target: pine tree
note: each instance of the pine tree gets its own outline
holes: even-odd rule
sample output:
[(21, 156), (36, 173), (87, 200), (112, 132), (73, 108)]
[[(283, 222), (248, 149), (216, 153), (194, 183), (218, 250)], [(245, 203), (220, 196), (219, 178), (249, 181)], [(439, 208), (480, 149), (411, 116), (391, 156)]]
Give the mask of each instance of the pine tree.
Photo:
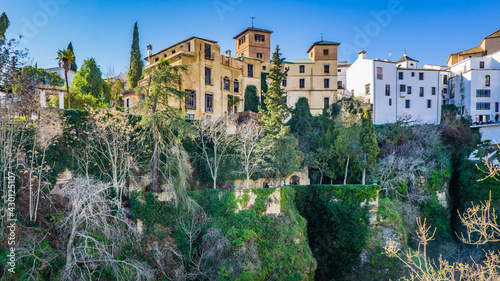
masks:
[(246, 87), (245, 92), (244, 111), (250, 111), (258, 113), (259, 107), (259, 98), (257, 94), (257, 90), (256, 86), (252, 85), (250, 85)]
[(129, 88), (136, 88), (138, 83), (142, 76), (143, 66), (143, 62), (141, 58), (138, 27), (136, 22), (134, 26), (133, 34), (133, 38), (131, 48), (130, 64), (129, 68), (128, 77)]
[(85, 60), (81, 68), (75, 75), (73, 79), (72, 86), (78, 92), (82, 94), (89, 94), (98, 99), (102, 101), (104, 100), (103, 85), (102, 75), (101, 71), (94, 58), (89, 59)]
[[(75, 71), (75, 73), (78, 69), (76, 62), (76, 56), (74, 56), (73, 59), (73, 61), (71, 65), (70, 70)], [(70, 42), (67, 48), (67, 49), (71, 50), (71, 51), (74, 55), (74, 50), (72, 44), (72, 42)]]
[(366, 172), (374, 167), (378, 155), (380, 151), (378, 145), (377, 139), (373, 125), (370, 111), (366, 109), (362, 118), (360, 133), (361, 162), (361, 165), (363, 169), (362, 184), (364, 185), (366, 181)]
[(267, 110), (268, 111), (260, 110), (263, 117), (261, 120), (267, 133), (275, 135), (282, 130), (283, 123), (288, 117), (290, 113), (289, 109), (286, 104), (286, 94), (282, 86), (282, 81), (287, 78), (288, 69), (283, 69), (284, 65), (283, 62), (286, 58), (281, 58), (281, 54), (278, 44), (274, 53), (273, 54), (273, 65), (267, 78), (271, 79), (270, 85), (267, 92), (262, 93)]

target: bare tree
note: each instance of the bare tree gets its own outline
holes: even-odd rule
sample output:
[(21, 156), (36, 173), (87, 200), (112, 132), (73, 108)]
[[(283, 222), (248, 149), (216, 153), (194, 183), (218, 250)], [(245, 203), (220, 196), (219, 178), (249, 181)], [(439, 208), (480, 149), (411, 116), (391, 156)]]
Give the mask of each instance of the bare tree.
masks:
[(98, 165), (102, 173), (108, 177), (116, 194), (118, 202), (118, 206), (121, 206), (130, 163), (129, 158), (134, 158), (135, 153), (131, 146), (131, 141), (136, 135), (134, 128), (129, 122), (126, 114), (111, 110), (102, 110), (98, 112), (90, 112), (90, 126), (86, 143), (86, 147), (94, 152), (96, 156), (93, 158), (93, 162)]
[(243, 172), (246, 177), (246, 188), (249, 189), (249, 185), (250, 177), (262, 167), (262, 163), (264, 158), (264, 150), (258, 149), (259, 141), (263, 134), (264, 129), (257, 121), (251, 120), (247, 122), (242, 124), (238, 128), (236, 139), (237, 150), (241, 158), (241, 163), (243, 167)]
[[(498, 251), (486, 251), (484, 259), (478, 262), (471, 257), (468, 262), (455, 262), (451, 263), (441, 257), (437, 261), (432, 261), (427, 255), (427, 246), (434, 236), (435, 230), (431, 233), (431, 227), (427, 225), (418, 218), (417, 221), (418, 228), (416, 232), (419, 245), (416, 251), (411, 250), (401, 251), (399, 245), (394, 242), (384, 250), (389, 256), (398, 258), (410, 271), (409, 279), (405, 277), (401, 280), (416, 280), (423, 281), (446, 280), (452, 281), (459, 280), (500, 280), (500, 256)], [(481, 245), (491, 242), (496, 242), (500, 241), (500, 228), (496, 222), (497, 217), (495, 212), (491, 205), (491, 198), (489, 200), (478, 205), (474, 205), (466, 210), (464, 214), (460, 216), (461, 221), (466, 227), (466, 235), (462, 235), (460, 238), (464, 243), (472, 245)]]
[(136, 229), (132, 222), (128, 219), (123, 209), (113, 210), (107, 197), (110, 185), (93, 180), (88, 177), (76, 177), (63, 191), (63, 195), (69, 198), (70, 211), (60, 227), (69, 233), (66, 251), (66, 265), (62, 276), (64, 280), (74, 280), (75, 278), (92, 279), (94, 275), (98, 273), (102, 265), (111, 268), (117, 280), (128, 280), (132, 278), (136, 280), (150, 280), (154, 278), (154, 271), (146, 265), (130, 257), (124, 259), (118, 258), (123, 254), (121, 250), (122, 246), (128, 243), (133, 244), (138, 239)]
[(218, 117), (206, 117), (195, 123), (196, 135), (196, 144), (201, 149), (201, 153), (200, 157), (206, 162), (213, 180), (213, 188), (216, 189), (216, 184), (221, 165), (227, 156), (227, 151), (233, 144), (233, 137), (227, 133), (227, 117), (223, 116)]

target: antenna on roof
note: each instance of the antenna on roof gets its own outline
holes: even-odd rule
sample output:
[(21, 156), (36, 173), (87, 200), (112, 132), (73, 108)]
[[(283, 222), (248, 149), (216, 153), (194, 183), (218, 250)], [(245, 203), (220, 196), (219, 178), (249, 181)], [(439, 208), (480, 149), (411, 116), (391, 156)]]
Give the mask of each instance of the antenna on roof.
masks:
[(321, 41), (323, 41), (323, 38), (324, 34), (325, 33), (321, 32)]
[(254, 22), (255, 16), (254, 18), (253, 12), (251, 17), (252, 21), (252, 29), (254, 26)]
[(405, 56), (407, 54), (407, 50), (405, 46), (404, 51)]

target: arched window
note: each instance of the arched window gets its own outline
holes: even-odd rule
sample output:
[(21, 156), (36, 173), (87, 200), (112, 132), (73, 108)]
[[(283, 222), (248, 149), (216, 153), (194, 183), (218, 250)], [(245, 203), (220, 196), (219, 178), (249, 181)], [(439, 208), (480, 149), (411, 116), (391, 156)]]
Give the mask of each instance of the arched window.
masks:
[(485, 86), (490, 86), (490, 75), (486, 75), (485, 78)]
[(230, 91), (230, 81), (228, 77), (224, 77), (224, 90)]
[(239, 93), (239, 84), (238, 80), (235, 79), (234, 82), (234, 86), (233, 84), (234, 90), (235, 93)]

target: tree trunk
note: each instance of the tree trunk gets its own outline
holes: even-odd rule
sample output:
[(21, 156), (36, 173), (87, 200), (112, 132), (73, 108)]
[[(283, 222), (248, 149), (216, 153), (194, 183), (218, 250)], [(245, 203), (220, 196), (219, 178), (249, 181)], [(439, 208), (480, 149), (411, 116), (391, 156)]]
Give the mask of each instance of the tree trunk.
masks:
[(367, 167), (363, 168), (362, 183), (362, 185), (365, 185), (366, 181), (365, 183), (366, 173), (366, 168)]
[(249, 189), (249, 181), (250, 179), (249, 174), (247, 174), (246, 189)]
[(65, 76), (66, 86), (68, 101), (68, 109), (71, 109), (70, 100), (70, 96), (69, 87), (68, 80), (67, 71), (65, 68)]
[(158, 149), (157, 133), (155, 128), (153, 143), (153, 159), (152, 184), (152, 191), (154, 192), (158, 192)]
[(322, 182), (323, 174), (324, 173), (320, 172), (320, 180), (319, 184), (322, 185)]
[(351, 156), (348, 156), (346, 165), (345, 174), (344, 180), (343, 184), (346, 185), (348, 172), (348, 168), (350, 157)]

